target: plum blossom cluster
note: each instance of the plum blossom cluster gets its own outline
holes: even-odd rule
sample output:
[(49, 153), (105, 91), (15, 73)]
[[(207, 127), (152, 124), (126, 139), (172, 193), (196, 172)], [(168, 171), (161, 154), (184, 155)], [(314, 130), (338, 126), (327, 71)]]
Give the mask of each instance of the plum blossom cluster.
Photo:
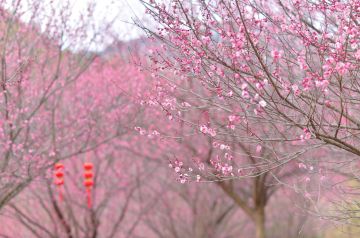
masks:
[(216, 156), (215, 158), (210, 161), (211, 165), (213, 166), (215, 170), (218, 174), (220, 176), (234, 176), (233, 170), (233, 166), (228, 162), (223, 162), (220, 158), (220, 156)]
[(213, 137), (217, 136), (216, 135), (216, 130), (205, 125), (201, 125), (200, 127), (200, 131), (204, 134), (208, 134)]
[(147, 130), (137, 126), (138, 127), (134, 127), (135, 131), (138, 131), (140, 135), (146, 136), (145, 135), (150, 139), (152, 139), (158, 136), (160, 136), (160, 133), (156, 130)]
[(176, 160), (172, 162), (170, 160), (169, 164), (169, 168), (172, 168), (176, 174), (177, 176), (177, 180), (181, 183), (183, 184), (189, 181), (190, 181), (191, 178), (189, 173), (190, 173), (193, 171), (190, 167), (187, 171), (183, 166), (183, 162), (182, 162), (177, 159)]
[(300, 135), (300, 138), (301, 142), (305, 142), (303, 141), (307, 140), (311, 139), (311, 133), (309, 129), (308, 128), (304, 128), (303, 131), (304, 134)]

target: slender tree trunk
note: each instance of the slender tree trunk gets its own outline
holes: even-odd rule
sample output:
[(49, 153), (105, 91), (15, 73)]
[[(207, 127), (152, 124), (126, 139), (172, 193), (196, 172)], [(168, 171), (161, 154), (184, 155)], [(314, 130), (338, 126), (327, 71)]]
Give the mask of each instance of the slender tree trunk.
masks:
[(256, 238), (266, 238), (265, 223), (265, 216), (264, 207), (262, 207), (257, 210), (256, 209), (255, 218), (255, 224), (256, 234)]

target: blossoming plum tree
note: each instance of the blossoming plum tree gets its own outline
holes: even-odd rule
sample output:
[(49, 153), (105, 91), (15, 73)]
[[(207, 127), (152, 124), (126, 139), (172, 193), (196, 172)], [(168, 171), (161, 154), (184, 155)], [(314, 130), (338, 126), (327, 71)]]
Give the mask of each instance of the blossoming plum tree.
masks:
[[(220, 180), (238, 178), (236, 172), (248, 169), (246, 176), (261, 176), (289, 163), (286, 170), (291, 171), (294, 166), (293, 160), (302, 155), (303, 163), (299, 163), (299, 167), (316, 173), (323, 179), (326, 171), (338, 171), (339, 175), (356, 179), (358, 170), (340, 171), (340, 164), (348, 163), (353, 166), (359, 155), (359, 138), (357, 132), (359, 128), (357, 104), (359, 93), (357, 80), (360, 56), (358, 27), (359, 21), (360, 4), (359, 0), (345, 1), (243, 1), (212, 0), (206, 1), (183, 1), (175, 0), (170, 3), (152, 0), (143, 2), (147, 12), (159, 23), (159, 28), (152, 28), (139, 24), (149, 35), (151, 39), (159, 41), (162, 45), (148, 53), (153, 64), (149, 69), (153, 74), (155, 85), (153, 94), (146, 104), (160, 108), (170, 119), (179, 121), (187, 131), (179, 135), (177, 127), (169, 126), (166, 134), (186, 145), (201, 148), (206, 139), (215, 147), (233, 152), (226, 155), (237, 164), (223, 163), (215, 153), (208, 160), (215, 170), (219, 169), (215, 174)], [(176, 159), (172, 165), (178, 173), (188, 166)], [(255, 165), (241, 159), (241, 153), (257, 159)], [(325, 163), (324, 157), (331, 159), (335, 156), (343, 158), (336, 163)], [(187, 181), (183, 178), (188, 176), (190, 172), (182, 172), (180, 181)], [(308, 151), (315, 151), (322, 158), (316, 158), (315, 154), (308, 156)], [(270, 156), (258, 155), (266, 151)], [(174, 151), (174, 156), (182, 155)]]
[[(127, 63), (127, 59), (116, 57), (104, 57), (95, 58), (89, 67), (72, 83), (62, 90), (56, 99), (56, 108), (51, 103), (48, 108), (55, 111), (56, 116), (51, 124), (54, 128), (51, 132), (56, 134), (55, 141), (57, 156), (43, 158), (48, 161), (36, 170), (36, 175), (31, 176), (32, 182), (22, 189), (16, 197), (4, 204), (3, 213), (7, 215), (0, 217), (3, 223), (9, 222), (8, 228), (0, 231), (1, 235), (8, 236), (43, 237), (93, 237), (99, 234), (108, 237), (131, 236), (142, 217), (138, 204), (134, 205), (135, 201), (134, 197), (141, 181), (151, 174), (142, 163), (142, 158), (131, 153), (128, 149), (129, 132), (133, 132), (135, 118), (142, 115), (138, 104), (133, 103), (133, 98), (137, 95), (136, 90), (146, 76), (135, 67)], [(14, 222), (8, 220), (6, 216), (14, 217)], [(61, 188), (57, 186), (60, 177)], [(17, 229), (13, 227), (22, 227)]]
[[(356, 155), (360, 155), (357, 149), (358, 138), (356, 132), (359, 125), (357, 119), (356, 99), (359, 95), (356, 84), (360, 56), (358, 23), (360, 3), (356, 0), (343, 2), (335, 1), (297, 1), (293, 2), (285, 1), (174, 1), (169, 5), (154, 2), (144, 3), (147, 8), (147, 13), (151, 14), (161, 26), (158, 31), (144, 28), (152, 37), (156, 37), (165, 43), (163, 47), (173, 53), (167, 54), (155, 51), (153, 61), (158, 66), (153, 68), (155, 75), (166, 70), (172, 72), (181, 81), (193, 81), (200, 82), (208, 93), (208, 97), (201, 97), (204, 103), (218, 114), (229, 117), (222, 124), (212, 128), (206, 125), (197, 125), (203, 133), (213, 137), (220, 128), (230, 128), (236, 140), (257, 143), (270, 142), (279, 144), (294, 141), (307, 141), (318, 138), (323, 144), (328, 144)], [(268, 126), (266, 134), (258, 135), (259, 124)], [(200, 96), (186, 87), (189, 98)]]
[[(122, 104), (119, 99), (121, 92), (115, 91), (112, 85), (92, 80), (90, 75), (82, 77), (83, 73), (94, 63), (94, 71), (102, 61), (95, 61), (96, 55), (87, 49), (101, 37), (103, 32), (93, 32), (99, 33), (96, 39), (91, 38), (88, 27), (94, 22), (91, 7), (80, 15), (76, 26), (72, 25), (70, 17), (72, 9), (69, 4), (59, 5), (45, 1), (33, 1), (29, 3), (22, 1), (18, 1), (10, 7), (5, 1), (1, 1), (0, 18), (0, 52), (1, 67), (0, 118), (0, 152), (2, 156), (0, 163), (0, 209), (45, 170), (58, 161), (92, 150), (102, 144), (123, 133), (124, 129), (120, 123), (126, 121), (128, 117), (119, 118), (120, 110), (127, 115), (126, 103)], [(86, 42), (86, 38), (90, 44), (82, 44), (83, 50), (75, 53), (71, 51), (78, 46), (78, 42)], [(26, 24), (20, 20), (26, 18)], [(104, 79), (99, 75), (98, 80)], [(52, 17), (48, 16), (50, 10)], [(75, 33), (76, 37), (70, 37)]]

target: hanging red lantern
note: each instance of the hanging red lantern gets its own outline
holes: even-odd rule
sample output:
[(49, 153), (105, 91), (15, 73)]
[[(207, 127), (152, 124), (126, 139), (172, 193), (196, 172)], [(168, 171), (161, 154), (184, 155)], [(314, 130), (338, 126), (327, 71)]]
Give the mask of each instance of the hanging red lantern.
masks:
[(55, 170), (63, 169), (64, 167), (65, 166), (61, 163), (56, 163), (54, 167), (55, 167)]
[(84, 173), (84, 178), (87, 179), (92, 179), (93, 178), (93, 174), (92, 171), (86, 170)]
[(93, 167), (93, 164), (91, 163), (84, 163), (84, 169), (87, 171), (91, 171)]
[(55, 169), (54, 173), (55, 177), (55, 178), (54, 182), (58, 189), (59, 196), (59, 200), (62, 201), (63, 199), (62, 191), (62, 187), (64, 184), (64, 175), (63, 168), (64, 170), (64, 165), (60, 163), (56, 163), (54, 167)]
[(83, 168), (84, 166), (84, 185), (86, 189), (87, 197), (87, 203), (89, 208), (91, 208), (91, 190), (94, 184), (93, 179), (93, 173), (92, 168), (93, 170), (93, 164), (91, 163), (84, 163)]
[(84, 182), (84, 186), (88, 189), (92, 189), (91, 188), (93, 185), (93, 181), (91, 180), (86, 179)]
[(64, 175), (63, 171), (57, 170), (59, 171), (55, 171), (55, 174), (56, 178), (62, 179)]
[(55, 180), (55, 184), (58, 186), (60, 186), (64, 184), (64, 181), (62, 180)]

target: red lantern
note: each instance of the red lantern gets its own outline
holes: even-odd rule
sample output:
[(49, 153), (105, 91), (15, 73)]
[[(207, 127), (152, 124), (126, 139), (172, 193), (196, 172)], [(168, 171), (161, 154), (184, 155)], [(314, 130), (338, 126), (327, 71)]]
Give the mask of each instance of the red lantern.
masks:
[(93, 164), (91, 163), (84, 163), (84, 169), (87, 171), (91, 171), (93, 167)]
[(86, 180), (85, 179), (84, 184), (85, 187), (90, 189), (93, 185), (93, 181), (91, 180)]
[(64, 181), (62, 180), (55, 180), (55, 184), (58, 186), (60, 186), (64, 184)]
[(54, 173), (55, 177), (55, 178), (54, 182), (58, 189), (59, 195), (59, 200), (62, 201), (63, 199), (62, 191), (62, 187), (64, 184), (64, 172), (63, 174), (64, 165), (60, 163), (56, 163), (54, 167), (55, 169)]
[(87, 203), (89, 208), (91, 208), (91, 188), (92, 188), (94, 184), (93, 179), (93, 173), (92, 168), (93, 170), (93, 164), (91, 163), (84, 163), (83, 168), (84, 166), (84, 186), (86, 187), (87, 199)]
[(85, 179), (89, 179), (93, 178), (93, 174), (92, 171), (85, 171), (84, 173), (84, 177)]
[(63, 178), (64, 174), (62, 171), (55, 171), (55, 176), (60, 179), (61, 178)]
[(60, 163), (56, 163), (54, 167), (55, 167), (55, 170), (63, 169), (64, 167), (64, 165)]

